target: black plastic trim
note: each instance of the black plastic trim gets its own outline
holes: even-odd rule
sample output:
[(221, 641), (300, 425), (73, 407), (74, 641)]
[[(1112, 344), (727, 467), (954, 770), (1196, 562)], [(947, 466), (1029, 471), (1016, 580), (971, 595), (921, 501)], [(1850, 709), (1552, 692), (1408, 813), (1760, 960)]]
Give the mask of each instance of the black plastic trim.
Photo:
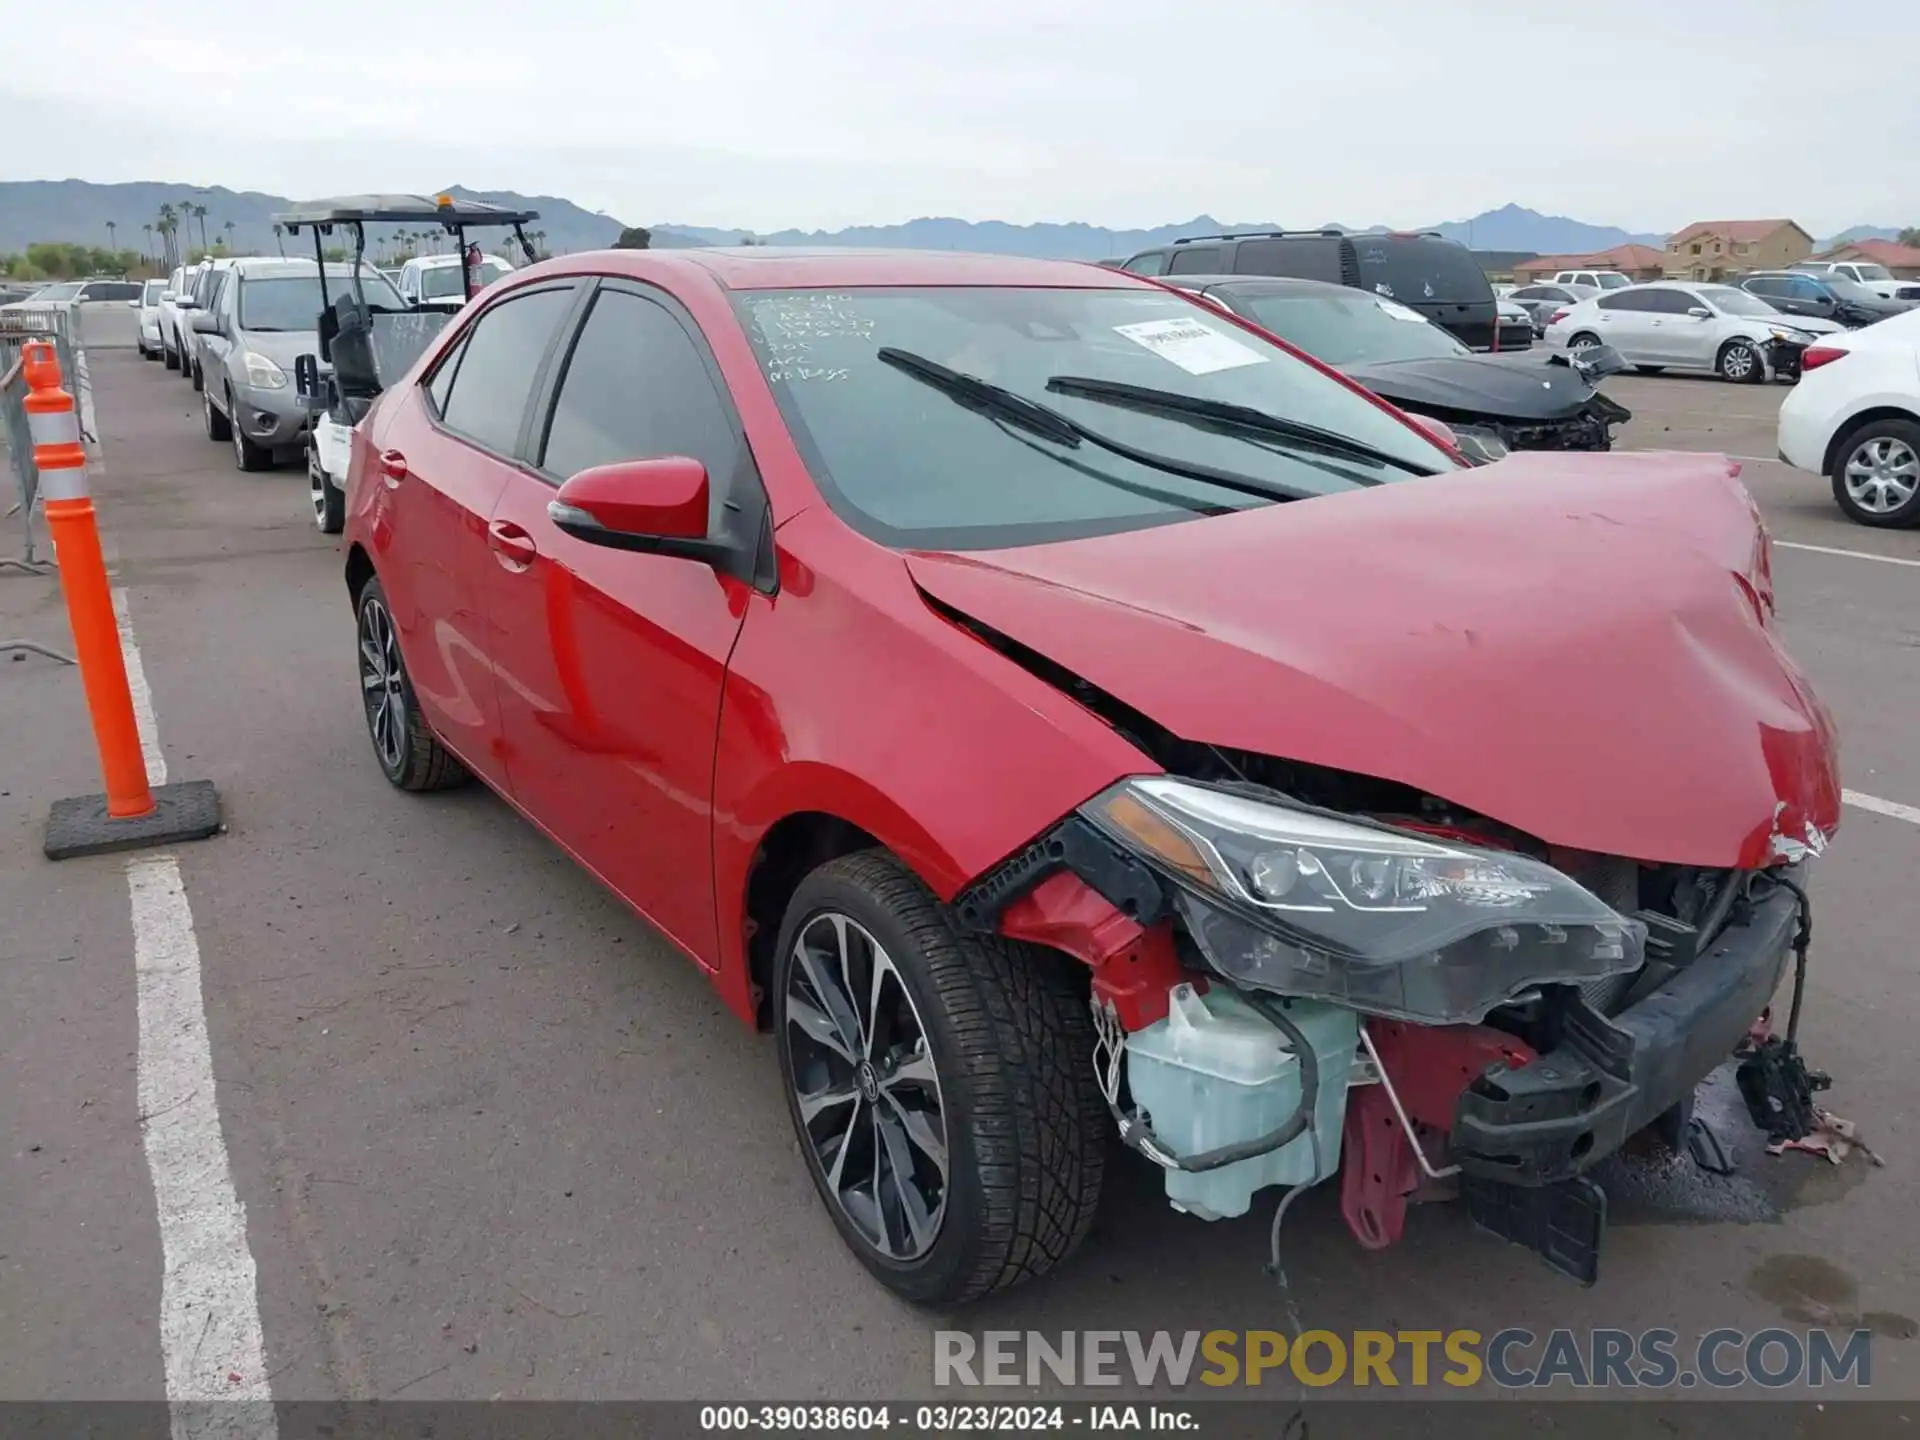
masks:
[(1056, 872), (1071, 871), (1123, 913), (1145, 927), (1156, 923), (1166, 911), (1166, 893), (1158, 877), (1146, 865), (1116, 845), (1076, 814), (1003, 862), (956, 897), (953, 907), (962, 930), (979, 934), (994, 933), (1007, 906)]

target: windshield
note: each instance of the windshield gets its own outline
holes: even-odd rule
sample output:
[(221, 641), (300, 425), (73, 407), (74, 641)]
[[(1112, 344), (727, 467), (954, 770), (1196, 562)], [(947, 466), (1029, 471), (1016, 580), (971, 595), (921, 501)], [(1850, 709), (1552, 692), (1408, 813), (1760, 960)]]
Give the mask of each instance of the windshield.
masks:
[(150, 279), (144, 283), (142, 294), (142, 304), (146, 306), (153, 306), (158, 304), (160, 296), (165, 288), (165, 282), (157, 279)]
[(1608, 290), (1624, 288), (1631, 286), (1633, 282), (1626, 276), (1615, 273), (1602, 272), (1593, 277), (1600, 288)]
[(1480, 265), (1466, 248), (1440, 240), (1356, 236), (1352, 238), (1360, 273), (1360, 288), (1414, 305), (1435, 302), (1460, 303), (1491, 303), (1492, 287)]
[(1245, 407), (1330, 430), (1432, 472), (1458, 468), (1451, 456), (1366, 397), (1196, 302), (1159, 291), (972, 287), (886, 288), (844, 291), (740, 292), (733, 302), (813, 477), (838, 515), (870, 538), (902, 548), (980, 549), (1112, 533), (1274, 502), (1104, 449), (1036, 433), (987, 408), (971, 407), (879, 355), (884, 348), (918, 357), (1012, 392), (1141, 453), (1237, 475), (1258, 486), (1315, 496), (1407, 478), (1399, 468), (1289, 446), (1275, 438), (1047, 388), (1055, 376), (1114, 382)]
[(1895, 278), (1885, 266), (1876, 263), (1850, 262), (1853, 270), (1860, 280), (1884, 281)]
[(1818, 278), (1825, 284), (1841, 299), (1853, 301), (1878, 302), (1882, 297), (1841, 273), (1829, 273)]
[[(460, 267), (457, 263), (421, 269), (420, 280), (422, 297), (432, 299), (464, 297), (464, 290)], [(508, 272), (507, 267), (498, 260), (488, 258), (481, 264), (479, 282), (482, 286), (490, 284)]]
[[(241, 329), (256, 332), (288, 331), (303, 332), (316, 330), (322, 303), (319, 274), (303, 274), (242, 277), (238, 300), (238, 322)], [(377, 271), (363, 270), (360, 277), (368, 305), (377, 310), (401, 311), (407, 307), (395, 289)], [(350, 292), (352, 281), (351, 270), (328, 268), (328, 299)]]
[(1697, 289), (1698, 295), (1717, 310), (1736, 317), (1775, 318), (1780, 312), (1763, 298), (1744, 290), (1728, 286), (1702, 286)]
[(1236, 306), (1268, 330), (1330, 365), (1341, 366), (1374, 362), (1471, 355), (1469, 348), (1410, 308), (1395, 301), (1354, 290), (1332, 292), (1250, 294), (1234, 296)]
[(79, 283), (68, 282), (46, 286), (35, 292), (28, 298), (33, 301), (55, 302), (72, 299), (79, 294), (81, 287)]

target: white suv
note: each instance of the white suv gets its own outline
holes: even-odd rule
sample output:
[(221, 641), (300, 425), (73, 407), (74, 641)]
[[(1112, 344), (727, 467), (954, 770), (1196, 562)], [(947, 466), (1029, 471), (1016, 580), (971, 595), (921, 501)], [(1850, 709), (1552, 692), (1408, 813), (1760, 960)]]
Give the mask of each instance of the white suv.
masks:
[(1791, 270), (1814, 275), (1832, 274), (1851, 280), (1887, 299), (1920, 299), (1920, 281), (1901, 281), (1886, 268), (1878, 263), (1853, 261), (1845, 262), (1807, 261), (1793, 264)]
[(1829, 477), (1839, 509), (1855, 522), (1874, 527), (1905, 527), (1920, 524), (1920, 309), (1856, 330), (1824, 335), (1802, 355), (1802, 377), (1779, 411), (1777, 444), (1780, 457), (1793, 466)]
[(1631, 278), (1621, 273), (1608, 270), (1564, 270), (1557, 273), (1549, 283), (1557, 285), (1582, 285), (1598, 290), (1609, 290), (1625, 288), (1633, 284)]

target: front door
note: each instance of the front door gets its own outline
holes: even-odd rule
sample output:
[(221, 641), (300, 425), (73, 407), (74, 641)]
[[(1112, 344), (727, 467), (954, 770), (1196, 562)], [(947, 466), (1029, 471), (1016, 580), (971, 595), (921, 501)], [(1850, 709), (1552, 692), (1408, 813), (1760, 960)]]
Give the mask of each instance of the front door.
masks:
[(496, 784), (504, 784), (498, 707), (482, 611), (482, 579), (494, 565), (486, 531), (495, 503), (515, 470), (523, 423), (547, 352), (578, 292), (572, 284), (515, 292), (489, 307), (437, 363), (425, 383), (388, 402), (398, 407), (378, 435), (365, 484), (380, 484), (383, 525), (377, 526), (375, 563), (400, 633), (401, 648), (419, 703), (435, 730), (467, 763)]
[[(1665, 289), (1647, 292), (1656, 302), (1653, 350), (1658, 362), (1697, 369), (1710, 369), (1715, 362), (1718, 336), (1722, 330), (1711, 307), (1701, 296), (1689, 291)], [(1707, 312), (1704, 316), (1694, 314), (1695, 309)]]
[(603, 281), (551, 392), (550, 418), (530, 446), (538, 465), (512, 475), (493, 509), (487, 603), (511, 792), (519, 803), (589, 867), (704, 965), (718, 963), (712, 875), (712, 777), (724, 673), (745, 612), (746, 587), (699, 562), (595, 546), (560, 532), (546, 512), (560, 482), (581, 470), (621, 460), (681, 455), (699, 459), (709, 471), (712, 526), (743, 504), (758, 514), (759, 483), (730, 402), (695, 326), (664, 296), (629, 281)]

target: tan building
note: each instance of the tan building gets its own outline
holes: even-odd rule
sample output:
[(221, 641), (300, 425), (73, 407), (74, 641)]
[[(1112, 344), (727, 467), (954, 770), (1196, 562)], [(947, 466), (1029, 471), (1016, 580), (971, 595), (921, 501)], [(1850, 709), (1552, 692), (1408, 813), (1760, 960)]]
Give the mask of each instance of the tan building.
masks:
[(1513, 279), (1522, 286), (1548, 281), (1559, 271), (1616, 271), (1636, 281), (1660, 279), (1665, 273), (1665, 257), (1662, 251), (1646, 245), (1624, 244), (1598, 252), (1533, 257), (1512, 266)]
[(1667, 278), (1715, 281), (1756, 271), (1783, 269), (1810, 256), (1814, 240), (1802, 227), (1789, 219), (1696, 221), (1667, 239), (1664, 270)]
[(1904, 246), (1892, 241), (1865, 240), (1841, 245), (1814, 258), (1825, 261), (1879, 263), (1899, 280), (1920, 280), (1920, 247)]

